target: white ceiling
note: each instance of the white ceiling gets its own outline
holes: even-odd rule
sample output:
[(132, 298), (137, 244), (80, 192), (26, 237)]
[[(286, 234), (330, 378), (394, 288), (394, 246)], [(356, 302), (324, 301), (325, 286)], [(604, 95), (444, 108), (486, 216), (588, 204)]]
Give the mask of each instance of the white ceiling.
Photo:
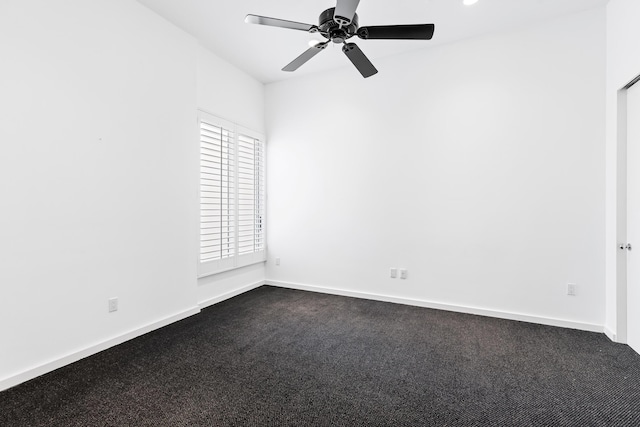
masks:
[[(330, 46), (294, 73), (285, 73), (281, 69), (308, 48), (308, 42), (313, 39), (323, 40), (320, 35), (313, 35), (305, 32), (243, 23), (246, 14), (254, 14), (317, 25), (318, 17), (323, 10), (335, 6), (335, 0), (236, 0), (232, 1), (212, 0), (137, 0), (141, 3), (196, 37), (202, 45), (264, 83), (274, 82), (292, 77), (340, 67), (353, 67), (341, 51), (341, 46)], [(375, 59), (400, 53), (509, 29), (606, 4), (607, 0), (481, 0), (473, 6), (464, 6), (461, 0), (362, 0), (357, 10), (361, 26), (374, 25), (436, 23), (435, 37), (430, 41), (397, 41), (353, 39), (375, 64)]]

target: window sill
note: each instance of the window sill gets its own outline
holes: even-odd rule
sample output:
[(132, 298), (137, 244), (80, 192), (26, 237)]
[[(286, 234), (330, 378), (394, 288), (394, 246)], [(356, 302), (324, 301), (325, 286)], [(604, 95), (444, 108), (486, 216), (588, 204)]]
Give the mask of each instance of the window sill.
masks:
[(245, 264), (241, 266), (236, 266), (224, 269), (214, 271), (200, 274), (197, 275), (198, 279), (202, 279), (203, 278), (221, 274), (223, 273), (241, 269), (250, 266), (266, 262), (266, 260), (258, 260), (260, 261), (256, 261), (249, 263)]

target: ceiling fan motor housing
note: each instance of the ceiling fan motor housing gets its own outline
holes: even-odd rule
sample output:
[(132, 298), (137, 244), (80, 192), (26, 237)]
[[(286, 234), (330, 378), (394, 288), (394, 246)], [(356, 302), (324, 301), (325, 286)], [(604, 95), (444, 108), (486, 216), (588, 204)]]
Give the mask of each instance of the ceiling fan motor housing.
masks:
[(357, 34), (358, 27), (358, 15), (354, 14), (350, 24), (341, 27), (339, 23), (334, 18), (335, 7), (323, 11), (319, 18), (319, 26), (320, 32), (324, 37), (329, 39), (335, 43), (341, 43)]

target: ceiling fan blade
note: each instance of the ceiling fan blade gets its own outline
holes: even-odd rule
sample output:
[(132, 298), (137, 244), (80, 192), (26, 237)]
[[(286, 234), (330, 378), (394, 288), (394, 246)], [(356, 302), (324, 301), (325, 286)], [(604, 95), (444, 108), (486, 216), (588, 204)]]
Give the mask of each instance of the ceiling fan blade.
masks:
[(362, 51), (356, 44), (352, 43), (345, 43), (342, 49), (345, 54), (358, 70), (362, 75), (365, 78), (369, 77), (377, 73), (378, 71), (373, 65)]
[(307, 62), (321, 51), (326, 48), (328, 42), (323, 42), (325, 43), (320, 43), (308, 49), (281, 70), (284, 71), (291, 72), (295, 71)]
[(245, 19), (245, 23), (264, 25), (277, 27), (297, 30), (306, 31), (308, 32), (317, 27), (314, 25), (279, 19), (249, 14)]
[(361, 27), (356, 34), (362, 39), (392, 39), (415, 40), (430, 40), (433, 36), (435, 29), (435, 24), (419, 24), (415, 25), (400, 25), (378, 26)]
[(341, 26), (345, 26), (350, 24), (354, 17), (357, 8), (359, 4), (360, 0), (337, 0), (337, 2), (334, 13), (334, 21)]

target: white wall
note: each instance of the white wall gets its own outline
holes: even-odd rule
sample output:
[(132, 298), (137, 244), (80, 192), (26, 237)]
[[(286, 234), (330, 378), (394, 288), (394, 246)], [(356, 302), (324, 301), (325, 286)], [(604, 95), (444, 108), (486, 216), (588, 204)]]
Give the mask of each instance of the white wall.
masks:
[(626, 294), (624, 286), (619, 287), (616, 274), (618, 250), (617, 221), (617, 201), (616, 193), (618, 142), (617, 122), (618, 118), (618, 91), (640, 74), (640, 27), (638, 23), (640, 16), (640, 3), (636, 0), (610, 0), (607, 7), (607, 75), (606, 104), (607, 108), (606, 137), (607, 170), (606, 177), (607, 199), (606, 204), (607, 220), (606, 224), (607, 292), (606, 304), (607, 308), (606, 326), (608, 335), (614, 339), (625, 341), (626, 303)]
[[(194, 248), (197, 190), (193, 184), (197, 178), (192, 165), (198, 154), (189, 142), (196, 138), (194, 123), (196, 80), (196, 43), (135, 2), (88, 0), (19, 0), (2, 2), (0, 10), (0, 94), (1, 186), (0, 217), (0, 278), (3, 306), (0, 312), (0, 381), (163, 319), (188, 314), (196, 307)], [(119, 297), (120, 310), (112, 314), (107, 313), (107, 298)]]
[(212, 114), (261, 133), (265, 133), (264, 98), (264, 85), (241, 70), (235, 67), (204, 48), (200, 47), (198, 51), (198, 65), (197, 69), (198, 83), (198, 107)]
[[(0, 191), (0, 302), (0, 390), (155, 328), (198, 312), (200, 301), (219, 300), (264, 279), (264, 268), (229, 273), (205, 289), (197, 281), (198, 151), (196, 116), (198, 106), (261, 131), (264, 126), (262, 84), (237, 73), (227, 64), (198, 47), (197, 41), (133, 0), (9, 0), (0, 2)], [(119, 312), (109, 314), (106, 309), (109, 297), (119, 297)], [(225, 84), (213, 84), (223, 78)]]
[[(242, 71), (226, 62), (202, 47), (198, 50), (198, 108), (260, 133), (265, 133), (264, 100), (264, 85)], [(208, 306), (230, 296), (263, 284), (265, 276), (265, 263), (261, 263), (220, 274), (205, 277), (198, 280), (198, 300), (201, 306)]]
[[(269, 139), (268, 210), (270, 217), (268, 282), (348, 294), (365, 295), (504, 316), (601, 331), (605, 320), (604, 216), (605, 50), (605, 10), (597, 9), (518, 31), (375, 61), (380, 73), (366, 81), (351, 67), (335, 72), (268, 85), (266, 109)], [(409, 268), (409, 280), (388, 279), (390, 266)], [(566, 296), (566, 283), (578, 284), (578, 297)], [(281, 266), (274, 266), (274, 257), (281, 258)]]

